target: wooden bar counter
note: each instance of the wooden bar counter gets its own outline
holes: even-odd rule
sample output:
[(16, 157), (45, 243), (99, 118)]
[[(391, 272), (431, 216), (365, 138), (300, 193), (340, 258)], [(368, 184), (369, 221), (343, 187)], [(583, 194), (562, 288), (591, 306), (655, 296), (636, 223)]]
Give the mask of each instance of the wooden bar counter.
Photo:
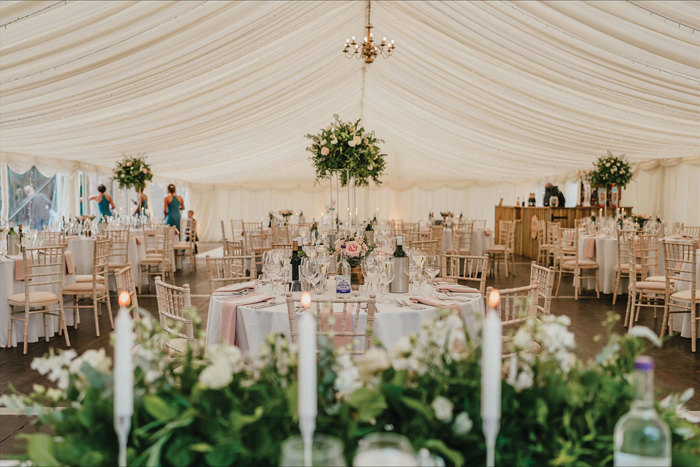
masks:
[[(538, 243), (536, 225), (536, 220), (544, 220), (548, 222), (559, 222), (563, 228), (575, 228), (575, 220), (593, 215), (598, 215), (599, 207), (574, 207), (570, 208), (560, 207), (556, 208), (544, 207), (529, 207), (495, 206), (495, 242), (500, 243), (498, 224), (500, 220), (516, 220), (515, 243), (515, 253), (531, 259), (537, 259), (538, 249)], [(629, 216), (633, 213), (631, 207), (620, 208)], [(608, 208), (608, 215), (614, 215), (616, 208)]]

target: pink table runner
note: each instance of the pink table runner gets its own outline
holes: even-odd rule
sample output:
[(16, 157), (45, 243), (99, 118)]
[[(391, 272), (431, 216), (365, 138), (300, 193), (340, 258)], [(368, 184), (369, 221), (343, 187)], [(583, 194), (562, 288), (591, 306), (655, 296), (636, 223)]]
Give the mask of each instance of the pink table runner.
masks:
[(236, 318), (238, 306), (245, 305), (249, 305), (262, 302), (267, 301), (273, 298), (272, 296), (256, 295), (249, 295), (247, 296), (238, 296), (224, 301), (222, 305), (221, 328), (221, 335), (222, 341), (227, 342), (232, 345), (236, 345), (235, 339), (236, 331)]

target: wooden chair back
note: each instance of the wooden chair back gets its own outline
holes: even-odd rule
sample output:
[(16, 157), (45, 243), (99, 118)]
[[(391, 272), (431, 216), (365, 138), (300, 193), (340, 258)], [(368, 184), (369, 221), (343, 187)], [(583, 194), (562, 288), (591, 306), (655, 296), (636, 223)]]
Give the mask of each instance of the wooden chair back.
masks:
[(241, 256), (245, 254), (244, 243), (243, 241), (234, 241), (224, 240), (223, 256)]
[[(131, 303), (130, 310), (134, 310), (138, 309), (138, 299), (136, 285), (133, 272), (133, 268), (130, 264), (125, 267), (115, 271), (115, 275), (116, 287), (119, 292), (124, 291), (128, 293), (131, 299)], [(134, 319), (139, 319), (139, 313), (132, 313)]]
[(55, 246), (66, 245), (66, 240), (65, 233), (61, 231), (57, 232), (47, 231), (39, 231), (36, 238), (38, 246)]
[(24, 280), (25, 297), (28, 304), (30, 293), (36, 291), (43, 291), (49, 288), (60, 296), (62, 288), (65, 269), (65, 246), (61, 245), (55, 246), (33, 247), (26, 247), (22, 249)]
[(474, 226), (474, 222), (470, 220), (465, 221), (461, 221), (458, 226), (454, 229), (453, 240), (453, 249), (457, 252), (471, 252), (471, 239)]
[[(191, 297), (189, 284), (180, 287), (162, 282), (160, 277), (156, 277), (155, 282), (159, 316), (161, 324), (171, 339), (180, 339), (195, 340), (194, 328), (192, 319), (184, 315), (183, 310), (185, 308), (191, 307)], [(166, 346), (172, 351), (179, 352), (179, 349), (166, 343)]]
[[(317, 335), (332, 339), (336, 347), (350, 344), (350, 353), (354, 355), (362, 354), (371, 347), (373, 338), (374, 317), (376, 310), (376, 298), (373, 294), (368, 299), (356, 298), (327, 300), (321, 303), (319, 316), (316, 316), (317, 322)], [(287, 292), (286, 297), (288, 315), (290, 326), (290, 335), (292, 343), (296, 344), (298, 340), (298, 330), (295, 303), (292, 293)], [(366, 325), (362, 330), (359, 325), (361, 312), (366, 305)], [(364, 341), (364, 345), (355, 345), (361, 337)], [(338, 306), (342, 310), (337, 310)]]
[(409, 247), (420, 250), (427, 255), (436, 255), (440, 254), (440, 250), (438, 240), (429, 240), (417, 241), (409, 242)]
[(126, 227), (109, 228), (105, 230), (105, 234), (111, 243), (109, 258), (108, 262), (116, 264), (128, 264), (129, 241), (130, 235), (130, 229), (127, 225)]
[[(695, 305), (698, 298), (696, 295), (697, 287), (697, 246), (695, 242), (691, 241), (683, 241), (669, 240), (663, 239), (667, 298), (673, 290), (689, 290), (690, 294), (690, 300), (684, 304), (683, 308), (691, 310)], [(683, 306), (683, 302), (679, 301), (679, 307)]]
[(210, 293), (213, 294), (216, 289), (223, 286), (255, 279), (254, 275), (255, 271), (255, 259), (254, 255), (244, 256), (227, 256), (219, 258), (213, 258), (207, 255), (206, 260)]
[(548, 268), (540, 266), (534, 260), (531, 264), (530, 285), (537, 284), (536, 305), (537, 310), (544, 315), (550, 314), (552, 295), (555, 277), (555, 272), (552, 267)]
[[(537, 317), (537, 296), (539, 284), (535, 283), (526, 286), (499, 290), (501, 299), (499, 304), (496, 310), (499, 314), (506, 335), (505, 328), (516, 329), (523, 323), (529, 319)], [(488, 287), (485, 297), (489, 297), (492, 287)]]
[(441, 277), (444, 279), (459, 281), (465, 281), (479, 290), (480, 294), (484, 294), (488, 267), (488, 254), (481, 256), (476, 256), (462, 255), (453, 253), (442, 254), (442, 266)]

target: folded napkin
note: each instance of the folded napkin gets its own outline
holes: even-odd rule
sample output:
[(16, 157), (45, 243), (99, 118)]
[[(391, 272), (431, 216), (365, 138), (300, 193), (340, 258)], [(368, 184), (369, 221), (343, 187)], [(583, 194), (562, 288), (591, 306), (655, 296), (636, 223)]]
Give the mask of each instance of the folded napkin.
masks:
[[(333, 330), (335, 333), (352, 331), (352, 316), (355, 311), (353, 306), (360, 304), (347, 304), (347, 312), (345, 315), (345, 319), (343, 321), (343, 313), (338, 311), (333, 311)], [(329, 321), (331, 314), (330, 310), (327, 308), (323, 308), (320, 313), (320, 328), (322, 332), (326, 332), (330, 331), (330, 325)], [(352, 345), (352, 338), (349, 336), (337, 336), (333, 338), (334, 347), (337, 349), (345, 346), (349, 344)]]
[(588, 259), (593, 259), (595, 255), (595, 238), (591, 237), (587, 237), (589, 238), (585, 238), (584, 243), (585, 241), (584, 248), (584, 257)]
[(259, 303), (267, 301), (273, 298), (273, 296), (255, 295), (236, 297), (225, 300), (222, 305), (221, 328), (221, 338), (223, 342), (227, 342), (232, 345), (236, 345), (235, 339), (236, 333), (236, 318), (238, 306)]
[(490, 236), (492, 232), (490, 229), (484, 229), (483, 231), (485, 236)]
[(456, 284), (441, 284), (435, 288), (440, 292), (464, 293), (480, 293), (479, 290), (467, 286)]
[(251, 291), (255, 289), (256, 285), (256, 281), (247, 281), (247, 282), (232, 284), (220, 287), (213, 292), (216, 293), (233, 293), (238, 292)]
[(421, 303), (425, 305), (436, 307), (444, 308), (458, 312), (461, 310), (458, 303), (444, 301), (439, 299), (425, 296), (414, 296), (409, 298), (411, 302), (417, 303)]
[[(25, 281), (25, 268), (23, 256), (15, 255), (13, 256), (7, 256), (10, 258), (15, 260), (15, 279), (18, 281)], [(27, 273), (30, 274), (32, 269), (31, 268), (31, 259), (29, 257), (27, 267)]]
[(71, 275), (75, 274), (75, 267), (72, 258), (72, 253), (69, 251), (65, 251), (64, 254), (65, 260), (66, 274)]
[(143, 242), (143, 240), (138, 236), (134, 236), (135, 241), (137, 245), (141, 245)]

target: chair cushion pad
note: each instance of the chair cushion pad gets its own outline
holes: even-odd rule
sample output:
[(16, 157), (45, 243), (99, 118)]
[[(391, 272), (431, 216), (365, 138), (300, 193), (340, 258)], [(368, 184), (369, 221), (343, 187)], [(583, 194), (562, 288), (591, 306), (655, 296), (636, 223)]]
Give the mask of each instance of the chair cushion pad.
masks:
[[(691, 297), (691, 290), (689, 289), (684, 291), (673, 293), (670, 298), (681, 300), (690, 301)], [(700, 297), (700, 289), (696, 289), (695, 293), (696, 299), (697, 301)]]
[[(39, 291), (35, 292), (29, 292), (29, 299), (30, 305), (49, 305), (54, 304), (58, 302), (58, 297), (54, 293), (46, 291)], [(17, 305), (21, 306), (25, 304), (25, 293), (20, 293), (14, 294), (7, 298), (10, 305)]]
[(579, 259), (577, 264), (576, 259), (567, 261), (562, 263), (562, 267), (571, 269), (580, 268), (597, 268), (598, 264), (596, 261), (583, 259)]
[[(75, 281), (78, 282), (92, 282), (92, 278), (93, 276), (89, 274), (85, 274), (87, 275), (76, 275), (75, 277)], [(97, 281), (100, 282), (104, 282), (104, 276), (97, 276)]]
[(664, 291), (666, 287), (664, 282), (641, 281), (637, 281), (635, 285), (637, 289), (648, 289), (659, 290)]
[(666, 279), (666, 277), (661, 275), (657, 275), (655, 276), (648, 276), (645, 280), (649, 282), (660, 282), (665, 283)]
[(630, 267), (628, 263), (624, 263), (620, 265), (620, 264), (614, 266), (614, 270), (617, 271), (622, 270), (620, 271), (629, 272)]
[[(63, 287), (63, 295), (76, 294), (92, 294), (92, 282), (76, 282), (76, 283), (65, 285)], [(96, 291), (99, 295), (105, 293), (106, 289), (104, 283), (96, 283)]]

